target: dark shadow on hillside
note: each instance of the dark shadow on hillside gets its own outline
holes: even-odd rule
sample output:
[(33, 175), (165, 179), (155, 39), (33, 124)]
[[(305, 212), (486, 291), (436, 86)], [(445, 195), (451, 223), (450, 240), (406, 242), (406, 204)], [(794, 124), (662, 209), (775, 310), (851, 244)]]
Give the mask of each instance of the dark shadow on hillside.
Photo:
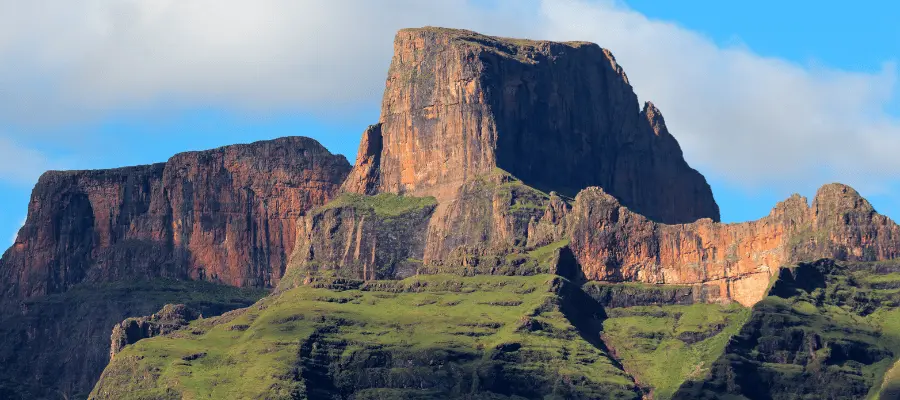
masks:
[[(561, 278), (557, 284), (557, 292), (560, 298), (560, 310), (563, 314), (577, 330), (580, 337), (606, 354), (610, 362), (618, 369), (624, 371), (624, 366), (611, 355), (611, 351), (601, 337), (603, 329), (603, 322), (608, 316), (603, 306), (593, 298), (582, 290), (580, 286)], [(643, 395), (635, 383), (634, 391), (639, 397)]]

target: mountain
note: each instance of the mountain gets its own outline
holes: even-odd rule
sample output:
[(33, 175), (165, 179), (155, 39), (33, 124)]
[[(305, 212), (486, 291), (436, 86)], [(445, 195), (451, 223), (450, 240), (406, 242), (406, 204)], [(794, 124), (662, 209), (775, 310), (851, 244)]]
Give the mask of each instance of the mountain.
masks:
[(147, 315), (170, 303), (186, 303), (208, 317), (252, 304), (280, 280), (295, 242), (295, 221), (311, 208), (325, 204), (337, 191), (351, 167), (344, 157), (333, 155), (311, 138), (293, 137), (204, 151), (178, 154), (165, 163), (100, 171), (53, 171), (43, 174), (33, 192), (26, 222), (12, 247), (0, 259), (0, 383), (0, 398), (84, 398), (109, 360), (109, 334), (111, 327), (126, 318)]
[(601, 186), (631, 208), (657, 221), (669, 223), (691, 222), (700, 218), (719, 219), (719, 211), (705, 178), (687, 165), (677, 142), (667, 129), (661, 113), (652, 103), (646, 103), (642, 111), (629, 81), (610, 51), (591, 43), (577, 42), (562, 43), (491, 37), (469, 31), (440, 28), (402, 29), (396, 37), (378, 124), (365, 131), (355, 167), (344, 186), (345, 190), (362, 194), (393, 193), (417, 196), (432, 196), (442, 200), (460, 197), (459, 189), (468, 181), (499, 168), (541, 191), (573, 196), (587, 186)]
[(811, 202), (795, 194), (758, 221), (724, 225), (706, 179), (687, 164), (660, 111), (651, 102), (640, 106), (626, 76), (609, 51), (591, 43), (542, 41), (491, 37), (469, 31), (428, 27), (398, 31), (378, 122), (364, 130), (354, 166), (308, 138), (288, 138), (179, 155), (164, 164), (105, 171), (49, 172), (38, 183), (18, 242), (0, 260), (1, 317), (0, 394), (10, 398), (167, 399), (198, 398), (335, 399), (459, 399), (889, 398), (900, 386), (894, 366), (900, 356), (893, 323), (900, 269), (900, 228), (849, 187), (839, 184), (822, 185)]
[[(655, 220), (674, 223), (692, 222), (700, 218), (719, 219), (719, 211), (705, 178), (686, 164), (678, 143), (668, 131), (659, 109), (647, 102), (642, 110), (624, 72), (609, 51), (584, 42), (561, 43), (491, 37), (468, 31), (439, 28), (403, 29), (397, 35), (383, 99), (380, 121), (364, 132), (353, 170), (342, 187), (343, 199), (307, 216), (298, 234), (297, 250), (290, 263), (305, 271), (359, 278), (403, 278), (424, 270), (452, 270), (475, 263), (492, 269), (511, 253), (520, 253), (566, 239), (563, 229), (553, 215), (544, 216), (547, 207), (562, 213), (567, 206), (563, 200), (590, 186), (601, 186), (630, 207)], [(366, 211), (356, 194), (435, 205), (385, 217)], [(415, 239), (396, 244), (395, 237)]]
[(308, 210), (323, 204), (332, 197), (349, 171), (349, 165), (343, 156), (332, 155), (317, 142), (309, 138), (293, 137), (204, 151), (178, 154), (165, 163), (100, 171), (50, 171), (41, 176), (32, 194), (26, 222), (13, 245), (0, 260), (0, 283), (6, 296), (23, 298), (61, 292), (81, 282), (107, 282), (136, 278), (164, 277), (210, 281), (241, 287), (271, 287), (279, 281), (294, 243), (294, 221)]

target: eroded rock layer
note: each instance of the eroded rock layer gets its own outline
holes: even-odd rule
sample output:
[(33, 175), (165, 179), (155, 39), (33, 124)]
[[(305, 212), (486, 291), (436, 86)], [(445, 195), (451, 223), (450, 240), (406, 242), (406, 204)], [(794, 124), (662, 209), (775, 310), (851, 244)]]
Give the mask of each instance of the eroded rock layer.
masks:
[(837, 183), (819, 188), (811, 207), (805, 198), (796, 195), (777, 205), (768, 216), (756, 221), (736, 224), (720, 224), (707, 219), (690, 224), (668, 225), (656, 223), (624, 207), (613, 197), (598, 188), (590, 188), (579, 194), (568, 216), (572, 248), (588, 279), (614, 282), (631, 281), (666, 284), (696, 284), (719, 285), (721, 298), (734, 300), (746, 305), (753, 305), (764, 296), (772, 275), (782, 266), (793, 262), (828, 257), (840, 260), (861, 261), (885, 260), (900, 257), (900, 227), (890, 219), (875, 212), (872, 206), (852, 188)]
[(610, 52), (585, 41), (563, 43), (497, 38), (466, 31), (437, 28), (407, 29), (398, 33), (383, 100), (380, 124), (366, 131), (354, 171), (343, 188), (352, 192), (370, 194), (386, 192), (436, 197), (440, 203), (455, 198), (466, 183), (499, 167), (536, 189), (572, 196), (587, 186), (600, 186), (632, 209), (654, 220), (670, 223), (692, 222), (700, 218), (719, 219), (719, 211), (705, 178), (686, 164), (679, 146), (668, 130), (660, 112), (648, 102), (642, 111), (625, 74)]
[(60, 292), (82, 281), (99, 282), (141, 277), (170, 277), (206, 280), (237, 286), (273, 286), (281, 277), (295, 242), (296, 222), (307, 210), (325, 203), (335, 194), (350, 169), (345, 157), (332, 154), (313, 139), (299, 137), (287, 138), (176, 155), (166, 163), (109, 170), (85, 171), (51, 171), (42, 176), (32, 194), (27, 220), (16, 241), (0, 261), (0, 284), (7, 297), (23, 297)]
[(368, 196), (352, 194), (344, 194), (327, 205), (311, 212), (299, 223), (296, 250), (291, 260), (290, 281), (281, 287), (289, 287), (302, 283), (312, 276), (324, 276), (365, 280), (388, 279), (401, 279), (417, 274), (421, 265), (425, 242), (424, 233), (437, 202), (431, 197), (420, 198), (387, 194)]

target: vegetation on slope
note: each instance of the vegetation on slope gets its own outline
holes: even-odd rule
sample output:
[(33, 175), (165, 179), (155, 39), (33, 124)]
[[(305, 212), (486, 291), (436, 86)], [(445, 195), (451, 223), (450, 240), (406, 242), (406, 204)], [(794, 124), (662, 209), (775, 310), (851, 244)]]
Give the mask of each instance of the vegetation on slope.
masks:
[(313, 213), (320, 213), (331, 209), (347, 207), (352, 207), (358, 210), (373, 212), (377, 216), (386, 218), (395, 217), (428, 207), (434, 207), (437, 203), (435, 197), (421, 197), (405, 196), (388, 193), (383, 193), (372, 196), (363, 195), (352, 193), (344, 193), (323, 206), (313, 211)]
[(563, 278), (547, 275), (525, 277), (433, 275), (397, 281), (333, 281), (329, 289), (313, 285), (294, 288), (263, 299), (254, 306), (215, 318), (198, 320), (176, 334), (144, 340), (125, 348), (112, 362), (91, 395), (96, 399), (238, 398), (245, 399), (329, 399), (334, 398), (379, 399), (480, 398), (633, 399), (641, 397), (630, 378), (607, 356), (599, 339), (599, 318), (593, 311), (602, 308)]
[(250, 305), (266, 294), (265, 290), (236, 288), (204, 282), (193, 282), (159, 279), (158, 280), (76, 285), (67, 292), (34, 298), (18, 303), (4, 305), (0, 318), (0, 368), (0, 399), (85, 399), (108, 361), (111, 328), (125, 318), (151, 314), (167, 303), (184, 303), (208, 316)]
[(652, 392), (654, 400), (669, 400), (682, 383), (689, 379), (697, 379), (706, 375), (713, 363), (723, 351), (728, 341), (741, 327), (749, 315), (749, 310), (737, 304), (724, 305), (718, 304), (694, 304), (690, 305), (640, 306), (607, 309), (608, 318), (604, 323), (604, 339), (626, 370), (634, 376), (635, 380)]
[(893, 391), (895, 372), (887, 373), (900, 353), (900, 310), (896, 307), (900, 298), (896, 289), (886, 282), (894, 280), (886, 273), (897, 272), (882, 264), (855, 263), (839, 265), (830, 260), (821, 260), (781, 271), (767, 298), (754, 306), (749, 320), (728, 345), (725, 352), (715, 363), (708, 377), (683, 385), (674, 397), (680, 399), (854, 399), (873, 398)]

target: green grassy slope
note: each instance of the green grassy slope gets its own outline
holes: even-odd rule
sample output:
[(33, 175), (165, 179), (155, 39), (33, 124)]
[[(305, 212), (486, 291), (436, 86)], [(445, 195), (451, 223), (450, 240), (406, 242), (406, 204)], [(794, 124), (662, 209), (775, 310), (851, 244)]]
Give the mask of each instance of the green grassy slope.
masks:
[(97, 399), (223, 398), (242, 399), (329, 399), (333, 398), (380, 399), (481, 398), (632, 399), (641, 397), (631, 379), (607, 356), (599, 339), (599, 318), (588, 310), (602, 310), (591, 298), (563, 279), (550, 275), (523, 277), (434, 275), (397, 281), (335, 282), (331, 289), (312, 286), (297, 287), (267, 298), (246, 309), (217, 318), (195, 321), (190, 327), (172, 335), (144, 340), (126, 348), (114, 359), (91, 395)]
[(706, 375), (714, 361), (721, 355), (728, 341), (741, 327), (749, 315), (749, 309), (736, 304), (727, 305), (713, 304), (695, 304), (689, 305), (639, 306), (607, 309), (609, 317), (604, 323), (604, 339), (626, 370), (658, 400), (670, 399), (681, 384), (690, 379), (697, 379)]
[(888, 398), (895, 389), (895, 371), (888, 373), (900, 353), (900, 311), (897, 307), (899, 298), (896, 288), (900, 282), (891, 273), (892, 269), (880, 264), (836, 264), (829, 260), (816, 262), (782, 270), (768, 297), (753, 307), (749, 320), (728, 345), (724, 354), (716, 361), (708, 377), (685, 384), (674, 397), (681, 399), (846, 399)]
[(306, 285), (271, 295), (248, 308), (194, 322), (185, 329), (166, 336), (143, 340), (124, 349), (104, 372), (91, 397), (98, 399), (191, 399), (214, 398), (253, 399), (426, 399), (449, 398), (635, 399), (648, 395), (655, 399), (892, 399), (900, 390), (900, 367), (895, 367), (900, 350), (900, 266), (861, 263), (841, 265), (826, 260), (782, 270), (766, 298), (751, 310), (735, 304), (696, 304), (696, 288), (586, 283), (582, 288), (559, 276), (426, 275), (398, 281), (367, 281), (321, 278)]

